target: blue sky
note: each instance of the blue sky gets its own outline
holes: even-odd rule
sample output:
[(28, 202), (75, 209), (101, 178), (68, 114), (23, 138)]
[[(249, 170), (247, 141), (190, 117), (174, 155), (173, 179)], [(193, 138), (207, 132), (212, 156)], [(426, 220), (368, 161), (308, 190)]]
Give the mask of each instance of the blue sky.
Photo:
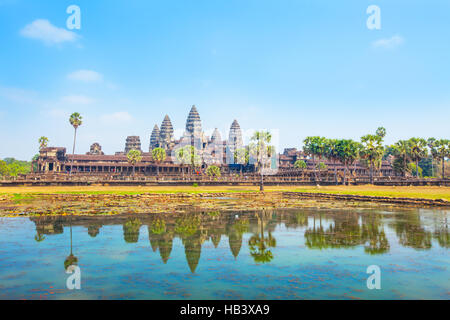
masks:
[[(77, 110), (86, 120), (79, 131), (77, 152), (86, 153), (93, 142), (99, 142), (107, 154), (124, 149), (126, 135), (140, 135), (144, 150), (148, 148), (150, 134), (154, 124), (160, 124), (165, 114), (169, 114), (178, 135), (182, 132), (191, 105), (197, 105), (205, 128), (210, 132), (217, 126), (225, 137), (234, 118), (244, 130), (265, 129), (279, 130), (279, 147), (301, 147), (301, 142), (308, 134), (357, 139), (383, 125), (387, 129), (386, 144), (412, 136), (450, 138), (450, 2), (446, 0), (413, 1), (349, 0), (334, 1), (314, 0), (282, 0), (108, 1), (0, 0), (0, 158), (10, 156), (29, 160), (38, 150), (38, 138), (45, 134), (50, 140), (50, 145), (71, 148), (73, 131), (68, 122), (69, 115)], [(73, 3), (81, 8), (81, 30), (68, 30), (66, 8)], [(381, 30), (368, 30), (366, 8), (373, 4), (381, 8)]]

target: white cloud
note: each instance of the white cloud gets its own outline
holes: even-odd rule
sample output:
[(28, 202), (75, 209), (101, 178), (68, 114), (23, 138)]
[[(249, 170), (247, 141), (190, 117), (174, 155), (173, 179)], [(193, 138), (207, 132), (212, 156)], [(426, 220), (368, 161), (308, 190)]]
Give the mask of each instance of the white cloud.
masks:
[(22, 36), (29, 38), (40, 40), (49, 45), (62, 43), (65, 42), (75, 42), (79, 36), (75, 33), (62, 28), (59, 28), (51, 24), (48, 20), (42, 19), (38, 19), (25, 26), (20, 32)]
[(37, 92), (29, 90), (27, 90), (19, 88), (14, 88), (0, 87), (0, 97), (4, 98), (10, 101), (11, 102), (22, 104), (30, 104), (37, 103), (38, 101)]
[(111, 125), (112, 124), (125, 124), (130, 123), (133, 119), (133, 118), (129, 113), (125, 111), (120, 111), (122, 112), (114, 112), (116, 113), (102, 115), (100, 118), (100, 121), (105, 124)]
[(94, 103), (95, 101), (94, 99), (87, 96), (81, 95), (69, 95), (62, 97), (61, 100), (63, 103), (70, 104), (75, 105), (73, 104), (80, 105), (86, 105)]
[(396, 35), (389, 38), (385, 38), (377, 40), (371, 43), (374, 48), (386, 48), (391, 49), (399, 46), (403, 44), (405, 40), (404, 39), (404, 38), (398, 35)]
[(103, 75), (95, 71), (91, 70), (78, 70), (67, 75), (68, 79), (91, 83), (92, 82), (101, 82), (103, 79)]

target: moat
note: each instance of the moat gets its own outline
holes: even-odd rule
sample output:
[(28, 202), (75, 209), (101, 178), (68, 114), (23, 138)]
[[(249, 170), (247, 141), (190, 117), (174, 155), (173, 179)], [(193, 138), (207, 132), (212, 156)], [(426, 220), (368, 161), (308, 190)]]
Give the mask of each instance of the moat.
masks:
[[(33, 215), (25, 217), (0, 217), (0, 299), (448, 299), (450, 293), (448, 210), (381, 206), (334, 204), (322, 205), (295, 208), (243, 211), (234, 209), (223, 212), (212, 210), (178, 210), (147, 214), (136, 213), (132, 214), (98, 215), (93, 212), (83, 215), (67, 213), (60, 215)], [(81, 290), (68, 290), (65, 284), (69, 275), (65, 271), (70, 259), (79, 266), (81, 273)], [(366, 269), (372, 265), (378, 265), (381, 271), (381, 289), (368, 290)]]

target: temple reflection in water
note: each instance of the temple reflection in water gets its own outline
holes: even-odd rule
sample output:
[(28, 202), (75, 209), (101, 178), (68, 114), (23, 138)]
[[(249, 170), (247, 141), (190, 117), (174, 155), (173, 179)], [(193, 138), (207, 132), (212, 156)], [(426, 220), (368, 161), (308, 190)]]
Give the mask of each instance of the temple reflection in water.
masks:
[(234, 259), (238, 259), (244, 244), (255, 263), (268, 263), (277, 258), (273, 251), (277, 246), (276, 227), (299, 230), (303, 232), (304, 244), (307, 249), (337, 249), (354, 248), (360, 246), (364, 247), (364, 253), (372, 255), (389, 253), (391, 245), (386, 233), (388, 229), (395, 233), (399, 245), (420, 250), (432, 248), (433, 238), (440, 247), (448, 248), (450, 243), (447, 220), (435, 218), (432, 228), (426, 228), (420, 218), (420, 211), (407, 209), (388, 215), (372, 210), (357, 212), (353, 211), (331, 210), (286, 210), (251, 212), (243, 213), (238, 212), (228, 213), (212, 212), (173, 214), (127, 215), (107, 216), (45, 216), (29, 218), (35, 223), (36, 229), (35, 241), (40, 242), (53, 235), (62, 234), (65, 227), (85, 227), (89, 236), (95, 238), (101, 235), (103, 226), (123, 226), (123, 240), (128, 244), (142, 242), (140, 235), (144, 226), (148, 231), (149, 245), (154, 253), (158, 252), (164, 265), (168, 263), (176, 238), (180, 239), (183, 246), (188, 267), (193, 274), (199, 263), (203, 245), (209, 241), (216, 249), (221, 242), (227, 241), (231, 255)]

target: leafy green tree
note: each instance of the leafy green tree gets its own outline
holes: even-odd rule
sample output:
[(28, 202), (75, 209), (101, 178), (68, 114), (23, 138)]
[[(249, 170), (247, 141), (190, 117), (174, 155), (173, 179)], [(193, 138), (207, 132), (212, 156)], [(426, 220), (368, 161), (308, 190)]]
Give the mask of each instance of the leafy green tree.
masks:
[(361, 157), (367, 161), (369, 165), (369, 173), (370, 183), (373, 184), (373, 180), (374, 170), (376, 163), (382, 159), (384, 151), (382, 144), (382, 138), (378, 135), (369, 134), (362, 137), (361, 138), (362, 149), (361, 150)]
[(251, 148), (252, 154), (256, 160), (257, 164), (260, 174), (261, 178), (260, 183), (260, 191), (264, 191), (264, 168), (267, 163), (270, 162), (272, 156), (274, 152), (274, 147), (270, 145), (272, 137), (271, 133), (268, 131), (256, 131), (253, 135), (251, 139), (252, 143), (251, 144)]
[[(82, 125), (82, 116), (77, 112), (73, 113), (72, 113), (69, 119), (70, 124), (74, 127), (74, 135), (73, 150), (72, 154), (75, 154), (76, 136), (78, 127)], [(72, 161), (70, 170), (70, 174), (72, 173), (73, 165), (73, 158)]]
[[(317, 157), (320, 160), (324, 157), (326, 148), (325, 144), (326, 138), (318, 136), (311, 136), (306, 138), (303, 142), (304, 144), (303, 149), (304, 153), (312, 158), (314, 165), (314, 174), (316, 182), (317, 183), (321, 179), (318, 179), (317, 174), (316, 167), (317, 169), (316, 161), (315, 161)], [(321, 174), (319, 169), (319, 176)]]
[(298, 169), (302, 169), (303, 170), (307, 168), (307, 165), (305, 161), (303, 160), (297, 160), (294, 164), (294, 168)]
[(425, 139), (419, 138), (412, 138), (408, 141), (410, 141), (411, 149), (411, 158), (414, 162), (415, 160), (416, 175), (417, 179), (419, 176), (419, 161), (426, 157), (427, 157), (427, 143)]
[(337, 141), (336, 149), (337, 157), (338, 161), (344, 166), (344, 179), (343, 183), (345, 186), (346, 182), (347, 173), (349, 166), (356, 162), (357, 159), (359, 158), (360, 144), (350, 139), (342, 139)]
[(0, 177), (4, 177), (9, 176), (9, 170), (8, 165), (5, 161), (1, 160), (0, 161)]
[(136, 164), (140, 162), (142, 159), (141, 151), (133, 149), (128, 152), (127, 157), (128, 162), (132, 165), (133, 169), (133, 176), (135, 173), (135, 168)]
[(47, 147), (49, 139), (47, 137), (43, 136), (41, 137), (40, 137), (38, 141), (39, 143), (39, 149), (41, 149)]
[(445, 158), (449, 158), (450, 156), (450, 140), (446, 139), (441, 139), (437, 141), (436, 142), (436, 157), (441, 160), (442, 166), (442, 179), (445, 179)]
[(221, 176), (221, 173), (220, 168), (214, 165), (208, 167), (206, 172), (208, 176), (216, 178)]
[(248, 148), (241, 148), (236, 150), (235, 149), (234, 158), (234, 163), (239, 164), (240, 166), (240, 173), (242, 176), (242, 173), (243, 167), (249, 163), (249, 152)]
[(166, 153), (165, 149), (159, 147), (152, 150), (152, 157), (155, 162), (157, 165), (157, 175), (159, 175), (159, 166), (166, 158)]

